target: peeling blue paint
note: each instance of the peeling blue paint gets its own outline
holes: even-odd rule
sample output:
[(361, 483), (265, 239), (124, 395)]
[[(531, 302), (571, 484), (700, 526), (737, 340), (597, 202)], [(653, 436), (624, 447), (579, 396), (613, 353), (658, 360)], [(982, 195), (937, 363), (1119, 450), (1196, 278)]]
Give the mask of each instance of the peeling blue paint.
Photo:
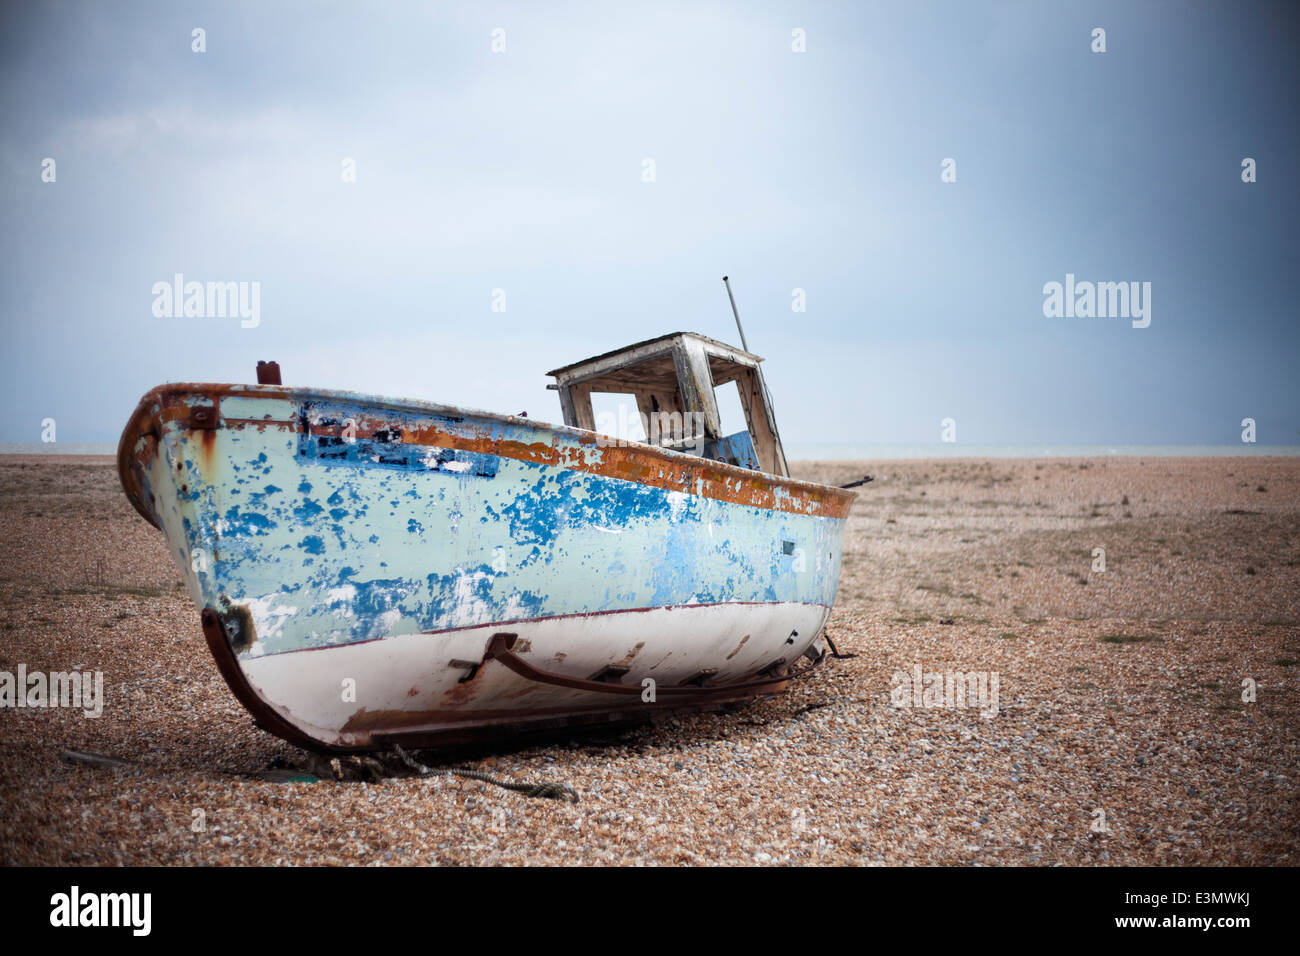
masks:
[[(393, 414), (388, 435), (351, 441), (271, 428), (219, 429), (208, 452), (176, 424), (167, 424), (151, 482), (174, 485), (163, 522), (178, 529), (189, 551), (206, 546), (219, 555), (204, 574), (189, 581), (203, 605), (247, 604), (257, 627), (257, 642), (245, 654), (260, 655), (503, 621), (654, 607), (727, 602), (795, 602), (831, 606), (837, 585), (843, 520), (738, 504), (549, 464), (401, 442), (396, 437), (413, 425), (432, 421), (480, 440), (484, 434), (519, 443), (552, 442), (568, 455), (591, 459), (601, 452), (541, 426), (483, 419)], [(376, 415), (373, 406), (303, 402), (291, 413), (296, 419), (339, 423)]]

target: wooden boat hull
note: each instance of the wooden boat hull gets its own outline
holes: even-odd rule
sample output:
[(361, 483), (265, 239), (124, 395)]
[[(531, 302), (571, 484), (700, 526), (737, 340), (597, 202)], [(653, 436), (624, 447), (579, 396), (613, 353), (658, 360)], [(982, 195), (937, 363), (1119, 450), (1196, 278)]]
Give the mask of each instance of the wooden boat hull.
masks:
[(844, 523), (853, 494), (637, 444), (613, 444), (591, 432), (451, 407), (281, 386), (172, 385), (147, 393), (124, 432), (118, 454), (123, 486), (139, 511), (162, 530), (204, 621), (208, 643), (227, 682), (263, 727), (304, 746), (344, 751), (478, 739), (523, 729), (646, 718), (665, 710), (711, 706), (782, 690), (794, 664), (813, 647), (835, 599)]

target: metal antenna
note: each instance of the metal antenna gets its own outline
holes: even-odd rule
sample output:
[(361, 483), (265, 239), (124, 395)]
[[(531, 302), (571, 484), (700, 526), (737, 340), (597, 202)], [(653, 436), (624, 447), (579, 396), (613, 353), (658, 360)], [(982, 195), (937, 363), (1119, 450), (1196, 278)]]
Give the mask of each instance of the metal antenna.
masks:
[(731, 306), (739, 332), (743, 348), (747, 352), (749, 351), (733, 293), (730, 286), (728, 277), (724, 275), (723, 282), (726, 287)]
[[(758, 381), (766, 408), (768, 420), (773, 434), (776, 454), (776, 463), (782, 475), (788, 477), (789, 471), (777, 425), (773, 406), (770, 394), (767, 388), (761, 365), (756, 368)], [(744, 351), (749, 352), (748, 346), (728, 277), (724, 275), (723, 280), (735, 318)]]

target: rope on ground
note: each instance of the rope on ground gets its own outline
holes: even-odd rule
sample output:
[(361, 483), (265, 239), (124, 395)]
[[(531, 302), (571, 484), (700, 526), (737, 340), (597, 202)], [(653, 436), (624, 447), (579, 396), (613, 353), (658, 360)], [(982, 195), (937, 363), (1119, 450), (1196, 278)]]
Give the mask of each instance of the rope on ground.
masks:
[(477, 780), (520, 793), (527, 796), (570, 801), (576, 803), (580, 800), (577, 793), (568, 784), (552, 782), (533, 783), (524, 783), (505, 781), (478, 770), (457, 768), (441, 769), (430, 768), (417, 761), (405, 752), (400, 745), (394, 744), (395, 753), (406, 766), (421, 776), (450, 775)]

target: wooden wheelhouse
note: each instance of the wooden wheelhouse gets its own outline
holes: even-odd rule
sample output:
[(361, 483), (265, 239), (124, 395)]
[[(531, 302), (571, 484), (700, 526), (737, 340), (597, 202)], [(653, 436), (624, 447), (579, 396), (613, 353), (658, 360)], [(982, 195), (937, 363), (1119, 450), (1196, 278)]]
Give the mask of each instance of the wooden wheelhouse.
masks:
[[(779, 476), (790, 475), (760, 367), (760, 356), (695, 333), (678, 332), (651, 339), (547, 372), (557, 381), (549, 387), (558, 391), (565, 425), (597, 431), (597, 418), (591, 397), (598, 392), (633, 396), (649, 444), (694, 454)], [(723, 436), (716, 388), (735, 381), (747, 429)]]

